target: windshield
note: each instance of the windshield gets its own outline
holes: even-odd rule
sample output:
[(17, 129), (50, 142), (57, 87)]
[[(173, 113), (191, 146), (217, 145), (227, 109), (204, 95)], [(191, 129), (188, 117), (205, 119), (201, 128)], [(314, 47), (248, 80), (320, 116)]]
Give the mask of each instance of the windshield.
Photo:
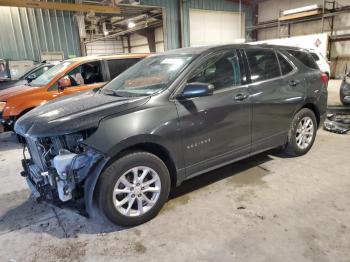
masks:
[(166, 89), (175, 79), (184, 68), (189, 64), (193, 57), (193, 55), (179, 55), (162, 55), (152, 56), (142, 60), (115, 78), (103, 88), (101, 92), (105, 94), (112, 94), (120, 96), (141, 96), (150, 95)]
[(66, 69), (72, 62), (67, 61), (63, 61), (50, 69), (31, 82), (29, 85), (34, 86), (43, 86), (47, 84), (55, 77)]

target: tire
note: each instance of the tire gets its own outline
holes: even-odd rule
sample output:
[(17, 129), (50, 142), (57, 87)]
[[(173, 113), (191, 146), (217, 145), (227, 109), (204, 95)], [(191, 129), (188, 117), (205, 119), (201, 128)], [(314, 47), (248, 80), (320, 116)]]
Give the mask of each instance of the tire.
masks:
[[(300, 156), (306, 154), (311, 148), (314, 142), (316, 136), (317, 128), (317, 123), (315, 115), (311, 110), (307, 108), (303, 108), (294, 115), (290, 129), (288, 133), (288, 137), (287, 142), (285, 149), (288, 154), (292, 156)], [(307, 120), (311, 120), (310, 125), (306, 129), (305, 125), (310, 122)], [(300, 133), (300, 130), (302, 130), (305, 129), (305, 133)], [(304, 135), (306, 140), (302, 140)], [(311, 129), (311, 122), (313, 127)]]
[[(169, 172), (166, 166), (160, 158), (148, 152), (135, 152), (124, 156), (112, 163), (101, 175), (99, 179), (97, 195), (99, 206), (106, 217), (112, 222), (118, 225), (127, 227), (134, 226), (147, 222), (156, 216), (167, 200), (169, 195), (171, 183)], [(142, 181), (133, 181), (136, 173), (139, 180), (142, 178), (142, 174), (147, 174)], [(130, 199), (125, 204), (121, 205), (125, 199)], [(157, 188), (159, 192), (145, 192), (149, 190), (157, 191)], [(146, 186), (147, 182), (151, 182), (157, 181)], [(118, 191), (122, 193), (114, 194)], [(150, 203), (153, 203), (152, 207)]]
[(340, 98), (341, 102), (344, 106), (346, 106), (350, 105), (350, 102), (348, 102), (343, 99), (345, 98), (341, 96)]

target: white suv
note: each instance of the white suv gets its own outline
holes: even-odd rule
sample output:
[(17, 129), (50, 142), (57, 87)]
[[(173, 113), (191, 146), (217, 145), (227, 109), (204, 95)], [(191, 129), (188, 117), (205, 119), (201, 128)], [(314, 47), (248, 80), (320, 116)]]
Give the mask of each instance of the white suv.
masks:
[(319, 67), (321, 71), (327, 74), (329, 80), (330, 74), (330, 63), (319, 51), (310, 49), (312, 50), (309, 50), (314, 59)]

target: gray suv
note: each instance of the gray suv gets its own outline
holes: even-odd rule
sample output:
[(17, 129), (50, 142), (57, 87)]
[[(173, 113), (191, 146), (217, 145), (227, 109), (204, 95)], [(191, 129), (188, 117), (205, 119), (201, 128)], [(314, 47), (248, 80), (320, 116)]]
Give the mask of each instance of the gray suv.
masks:
[[(151, 56), (139, 62), (106, 85), (102, 89), (75, 95), (50, 102), (31, 111), (17, 121), (15, 129), (26, 149), (22, 164), (24, 169), (22, 173), (35, 196), (43, 199), (64, 202), (83, 200), (87, 213), (91, 215), (94, 206), (99, 207), (112, 222), (124, 226), (134, 226), (152, 219), (159, 211), (167, 200), (171, 187), (178, 186), (184, 181), (209, 171), (269, 149), (283, 146), (290, 155), (299, 156), (308, 152), (312, 146), (318, 129), (325, 117), (327, 96), (327, 82), (310, 55), (305, 50), (274, 46), (226, 45), (225, 46), (189, 48), (174, 50)], [(292, 55), (293, 51), (304, 52), (303, 61)]]

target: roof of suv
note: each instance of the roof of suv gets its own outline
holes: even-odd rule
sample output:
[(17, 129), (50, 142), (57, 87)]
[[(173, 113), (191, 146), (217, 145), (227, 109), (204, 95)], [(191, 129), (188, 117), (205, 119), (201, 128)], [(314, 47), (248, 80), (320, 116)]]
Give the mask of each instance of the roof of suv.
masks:
[(206, 51), (212, 51), (231, 47), (234, 48), (241, 48), (260, 47), (279, 48), (284, 49), (303, 50), (307, 50), (301, 48), (290, 46), (275, 45), (267, 44), (254, 44), (254, 42), (250, 43), (238, 44), (215, 45), (207, 46), (189, 47), (170, 50), (160, 54), (199, 54)]
[(94, 60), (98, 60), (115, 59), (136, 58), (147, 57), (145, 56), (151, 55), (148, 53), (132, 53), (128, 54), (124, 54), (108, 55), (101, 55), (87, 56), (72, 58), (65, 61), (79, 62), (82, 62)]

